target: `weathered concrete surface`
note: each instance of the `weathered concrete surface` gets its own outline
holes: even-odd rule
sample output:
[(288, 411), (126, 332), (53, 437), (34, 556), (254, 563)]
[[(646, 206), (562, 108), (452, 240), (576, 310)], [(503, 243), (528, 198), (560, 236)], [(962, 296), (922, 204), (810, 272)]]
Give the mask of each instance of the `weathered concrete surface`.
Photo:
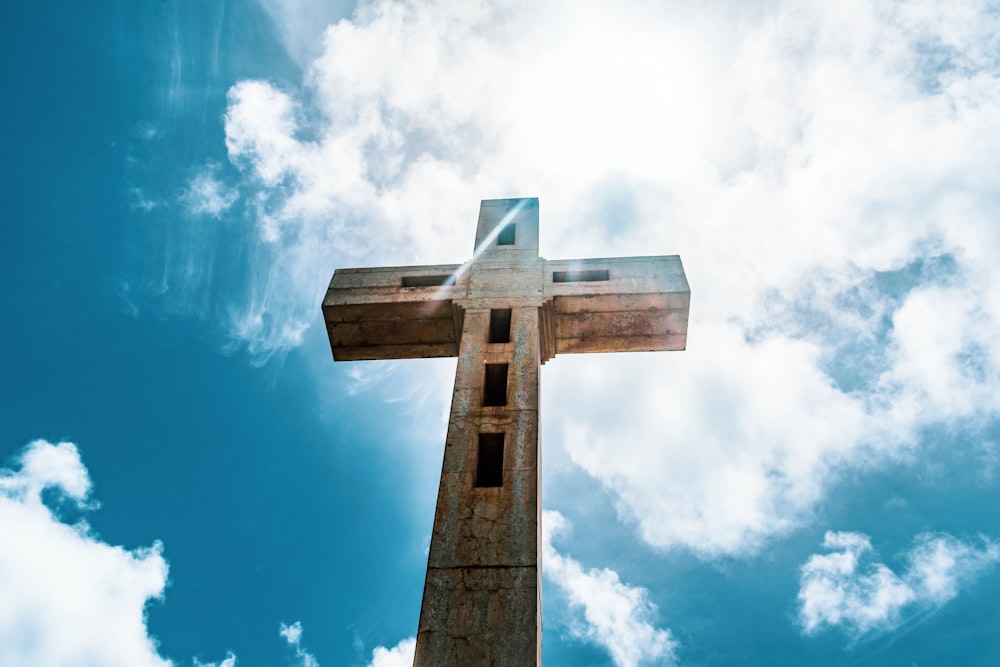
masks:
[[(448, 265), (336, 270), (322, 306), (335, 361), (459, 355), (417, 638), (415, 665), (420, 667), (519, 666), (539, 665), (541, 653), (539, 389), (539, 366), (557, 353), (676, 350), (685, 348), (690, 294), (680, 259), (676, 256), (548, 261), (538, 256), (538, 199), (484, 200), (477, 227), (474, 259), (465, 265)], [(480, 434), (503, 434), (501, 486), (476, 486)], [(508, 364), (504, 405), (484, 405), (487, 364)], [(489, 343), (490, 309), (511, 309), (510, 343)]]
[[(539, 549), (538, 418), (538, 306), (521, 306), (511, 297), (511, 343), (488, 344), (489, 309), (466, 308), (462, 336), (418, 633), (415, 666), (457, 665), (536, 665), (540, 662)], [(501, 487), (476, 487), (475, 482), (479, 433), (504, 433)], [(482, 406), (486, 363), (509, 363), (505, 406)]]
[(456, 568), (442, 569), (430, 567), (427, 574), (414, 666), (457, 667), (482, 666), (500, 667), (540, 665), (540, 601), (536, 567), (488, 568)]
[[(690, 299), (690, 292), (679, 256), (673, 256), (547, 261), (546, 265), (545, 296), (553, 300), (555, 315), (555, 348), (557, 353), (685, 350)], [(584, 272), (595, 269), (608, 270), (608, 280), (555, 283), (551, 277), (557, 272)]]
[(323, 312), (335, 361), (374, 359), (454, 356), (458, 353), (457, 339), (461, 329), (460, 312), (453, 306), (453, 299), (465, 297), (469, 280), (464, 278), (451, 285), (404, 287), (404, 278), (439, 276), (447, 278), (455, 275), (461, 265), (430, 265), (373, 269), (337, 269), (334, 274), (323, 302)]

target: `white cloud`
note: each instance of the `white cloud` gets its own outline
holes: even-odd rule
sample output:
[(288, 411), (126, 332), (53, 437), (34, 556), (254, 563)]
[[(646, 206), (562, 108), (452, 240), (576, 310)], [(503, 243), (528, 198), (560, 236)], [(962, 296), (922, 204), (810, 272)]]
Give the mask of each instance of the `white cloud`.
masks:
[(851, 532), (827, 532), (822, 546), (833, 553), (812, 555), (802, 568), (799, 596), (799, 621), (806, 634), (813, 634), (827, 627), (839, 627), (855, 638), (869, 633), (892, 631), (908, 617), (928, 609), (942, 606), (957, 595), (959, 586), (969, 583), (1000, 559), (1000, 547), (984, 538), (981, 548), (947, 535), (922, 534), (916, 537), (914, 547), (904, 555), (907, 568), (899, 576), (877, 559), (867, 535)]
[(618, 667), (632, 667), (643, 664), (672, 665), (676, 663), (675, 651), (678, 645), (669, 631), (657, 628), (654, 623), (658, 608), (650, 601), (647, 589), (622, 583), (616, 572), (605, 568), (585, 570), (579, 562), (558, 552), (552, 544), (552, 536), (568, 529), (568, 523), (561, 514), (555, 511), (543, 511), (543, 559), (545, 576), (559, 587), (574, 608), (582, 608), (584, 620), (571, 626), (574, 636), (606, 648)]
[[(620, 513), (635, 522), (647, 543), (666, 548), (680, 543), (701, 554), (740, 553), (757, 548), (765, 537), (790, 529), (821, 496), (829, 471), (852, 451), (867, 422), (861, 401), (838, 391), (816, 365), (821, 351), (815, 344), (776, 337), (757, 344), (747, 343), (738, 327), (702, 325), (683, 355), (615, 355), (556, 371), (546, 378), (551, 394), (574, 398), (559, 401), (556, 417), (571, 459), (617, 494)], [(623, 411), (620, 401), (609, 401), (607, 396), (627, 396), (630, 409)]]
[(368, 667), (412, 667), (413, 663), (416, 643), (416, 639), (413, 637), (400, 641), (396, 646), (389, 649), (380, 646), (375, 648), (372, 653), (372, 660)]
[(79, 511), (91, 508), (89, 476), (75, 445), (66, 441), (55, 445), (39, 439), (26, 447), (19, 460), (20, 470), (0, 470), (0, 580), (0, 664), (50, 667), (86, 664), (166, 667), (172, 663), (158, 654), (156, 641), (148, 635), (145, 612), (148, 601), (162, 598), (168, 567), (158, 542), (149, 547), (130, 550), (105, 543), (95, 536), (84, 521), (69, 526), (43, 502), (42, 491), (56, 491), (68, 509)]
[(302, 646), (301, 641), (303, 630), (301, 623), (297, 621), (290, 625), (282, 623), (279, 630), (280, 635), (294, 651), (297, 667), (319, 667), (319, 664), (315, 657), (305, 650)]
[(958, 586), (967, 583), (1000, 560), (1000, 546), (986, 539), (981, 549), (948, 535), (922, 535), (917, 538), (915, 546), (908, 555), (910, 563), (907, 575), (918, 595), (936, 605), (944, 604), (954, 598), (958, 593)]
[[(160, 542), (132, 550), (106, 543), (92, 531), (84, 517), (100, 505), (91, 497), (91, 479), (75, 444), (69, 442), (51, 443), (38, 439), (26, 446), (16, 461), (18, 468), (0, 469), (0, 595), (0, 665), (30, 665), (34, 667), (75, 667), (80, 664), (131, 667), (170, 667), (175, 663), (159, 654), (157, 638), (149, 636), (146, 612), (149, 602), (163, 599), (169, 569)], [(193, 657), (195, 667), (235, 667), (238, 658), (231, 652), (219, 663), (204, 663)], [(73, 524), (67, 523), (66, 516), (80, 517)]]
[(883, 385), (894, 388), (899, 397), (893, 408), (902, 413), (899, 420), (917, 421), (919, 410), (925, 420), (929, 417), (943, 420), (971, 417), (982, 411), (993, 412), (1000, 410), (1000, 395), (996, 394), (1000, 354), (1000, 330), (997, 325), (1000, 307), (989, 302), (1000, 295), (989, 294), (986, 284), (973, 286), (933, 285), (914, 290), (893, 316), (894, 340), (889, 353), (895, 364), (883, 377)]
[(293, 646), (297, 646), (301, 639), (302, 627), (300, 622), (296, 622), (291, 625), (281, 624), (279, 631), (280, 636), (285, 639), (287, 643)]
[(226, 658), (217, 663), (206, 663), (202, 662), (196, 658), (193, 659), (193, 667), (235, 667), (238, 661), (237, 656), (230, 652), (228, 652)]
[[(337, 265), (455, 262), (470, 256), (478, 199), (522, 194), (542, 197), (542, 251), (551, 257), (681, 253), (693, 288), (689, 350), (682, 354), (551, 362), (546, 368), (548, 442), (565, 442), (573, 461), (606, 485), (624, 516), (652, 546), (689, 548), (702, 555), (745, 554), (804, 521), (843, 467), (879, 464), (917, 445), (922, 427), (944, 422), (972, 429), (1000, 412), (1000, 232), (995, 184), (1000, 176), (1000, 13), (993, 2), (785, 2), (729, 3), (709, 10), (690, 3), (464, 2), (453, 0), (362, 3), (353, 20), (332, 24), (300, 90), (282, 90), (264, 81), (240, 81), (229, 93), (225, 135), (230, 158), (243, 172), (255, 211), (254, 281), (231, 315), (231, 334), (259, 359), (300, 344), (318, 317), (318, 304), (331, 271)], [(903, 288), (887, 289), (881, 277), (906, 274)], [(928, 273), (913, 268), (940, 260), (948, 268)]]
[(217, 178), (218, 165), (207, 165), (190, 179), (181, 199), (190, 213), (197, 215), (206, 215), (218, 218), (223, 213), (233, 206), (239, 198), (239, 193), (235, 188), (229, 189)]

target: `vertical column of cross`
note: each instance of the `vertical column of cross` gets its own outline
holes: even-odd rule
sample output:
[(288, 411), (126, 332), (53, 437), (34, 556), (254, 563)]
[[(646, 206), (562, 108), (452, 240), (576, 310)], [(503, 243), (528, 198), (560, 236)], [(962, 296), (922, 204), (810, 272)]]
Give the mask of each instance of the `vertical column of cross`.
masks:
[[(465, 316), (418, 633), (415, 666), (432, 667), (479, 665), (527, 666), (540, 664), (539, 516), (538, 379), (539, 370), (538, 307), (513, 305), (510, 309), (467, 308)], [(508, 341), (490, 342), (502, 322), (509, 315)], [(502, 320), (491, 328), (491, 315)]]

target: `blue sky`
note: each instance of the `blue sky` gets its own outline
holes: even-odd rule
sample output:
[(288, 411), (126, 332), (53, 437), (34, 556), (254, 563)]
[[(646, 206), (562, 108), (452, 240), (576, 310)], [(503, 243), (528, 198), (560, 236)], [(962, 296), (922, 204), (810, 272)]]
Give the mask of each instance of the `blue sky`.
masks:
[(136, 1), (86, 6), (10, 3), (2, 9), (5, 97), (0, 275), (5, 285), (0, 394), (0, 665), (394, 666), (407, 663), (415, 633), (455, 360), (332, 363), (318, 304), (336, 267), (462, 262), (470, 256), (481, 198), (539, 196), (542, 255), (550, 259), (680, 253), (693, 289), (688, 349), (681, 353), (558, 356), (543, 369), (544, 660), (547, 665), (998, 665), (1000, 496), (1000, 5), (994, 2), (674, 2), (323, 2)]

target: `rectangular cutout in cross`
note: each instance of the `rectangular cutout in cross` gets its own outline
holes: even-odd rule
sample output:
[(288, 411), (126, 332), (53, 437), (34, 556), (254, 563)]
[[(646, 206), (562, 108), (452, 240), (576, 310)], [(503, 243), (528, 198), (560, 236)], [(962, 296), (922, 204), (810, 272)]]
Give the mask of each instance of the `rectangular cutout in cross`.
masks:
[(427, 287), (448, 286), (456, 284), (456, 280), (454, 275), (432, 275), (430, 276), (404, 276), (402, 279), (402, 287), (406, 288), (419, 287)]
[(485, 364), (485, 375), (483, 401), (483, 406), (507, 406), (507, 394), (508, 364)]
[(497, 246), (511, 245), (515, 245), (515, 233), (516, 225), (509, 223), (499, 232), (497, 239)]
[(553, 271), (553, 282), (557, 283), (578, 282), (584, 282), (609, 281), (609, 270), (605, 269), (591, 269), (588, 270)]
[(475, 487), (502, 487), (502, 481), (504, 437), (504, 433), (479, 433), (475, 483)]
[(510, 343), (511, 315), (511, 309), (491, 309), (490, 313), (489, 332), (488, 343)]

